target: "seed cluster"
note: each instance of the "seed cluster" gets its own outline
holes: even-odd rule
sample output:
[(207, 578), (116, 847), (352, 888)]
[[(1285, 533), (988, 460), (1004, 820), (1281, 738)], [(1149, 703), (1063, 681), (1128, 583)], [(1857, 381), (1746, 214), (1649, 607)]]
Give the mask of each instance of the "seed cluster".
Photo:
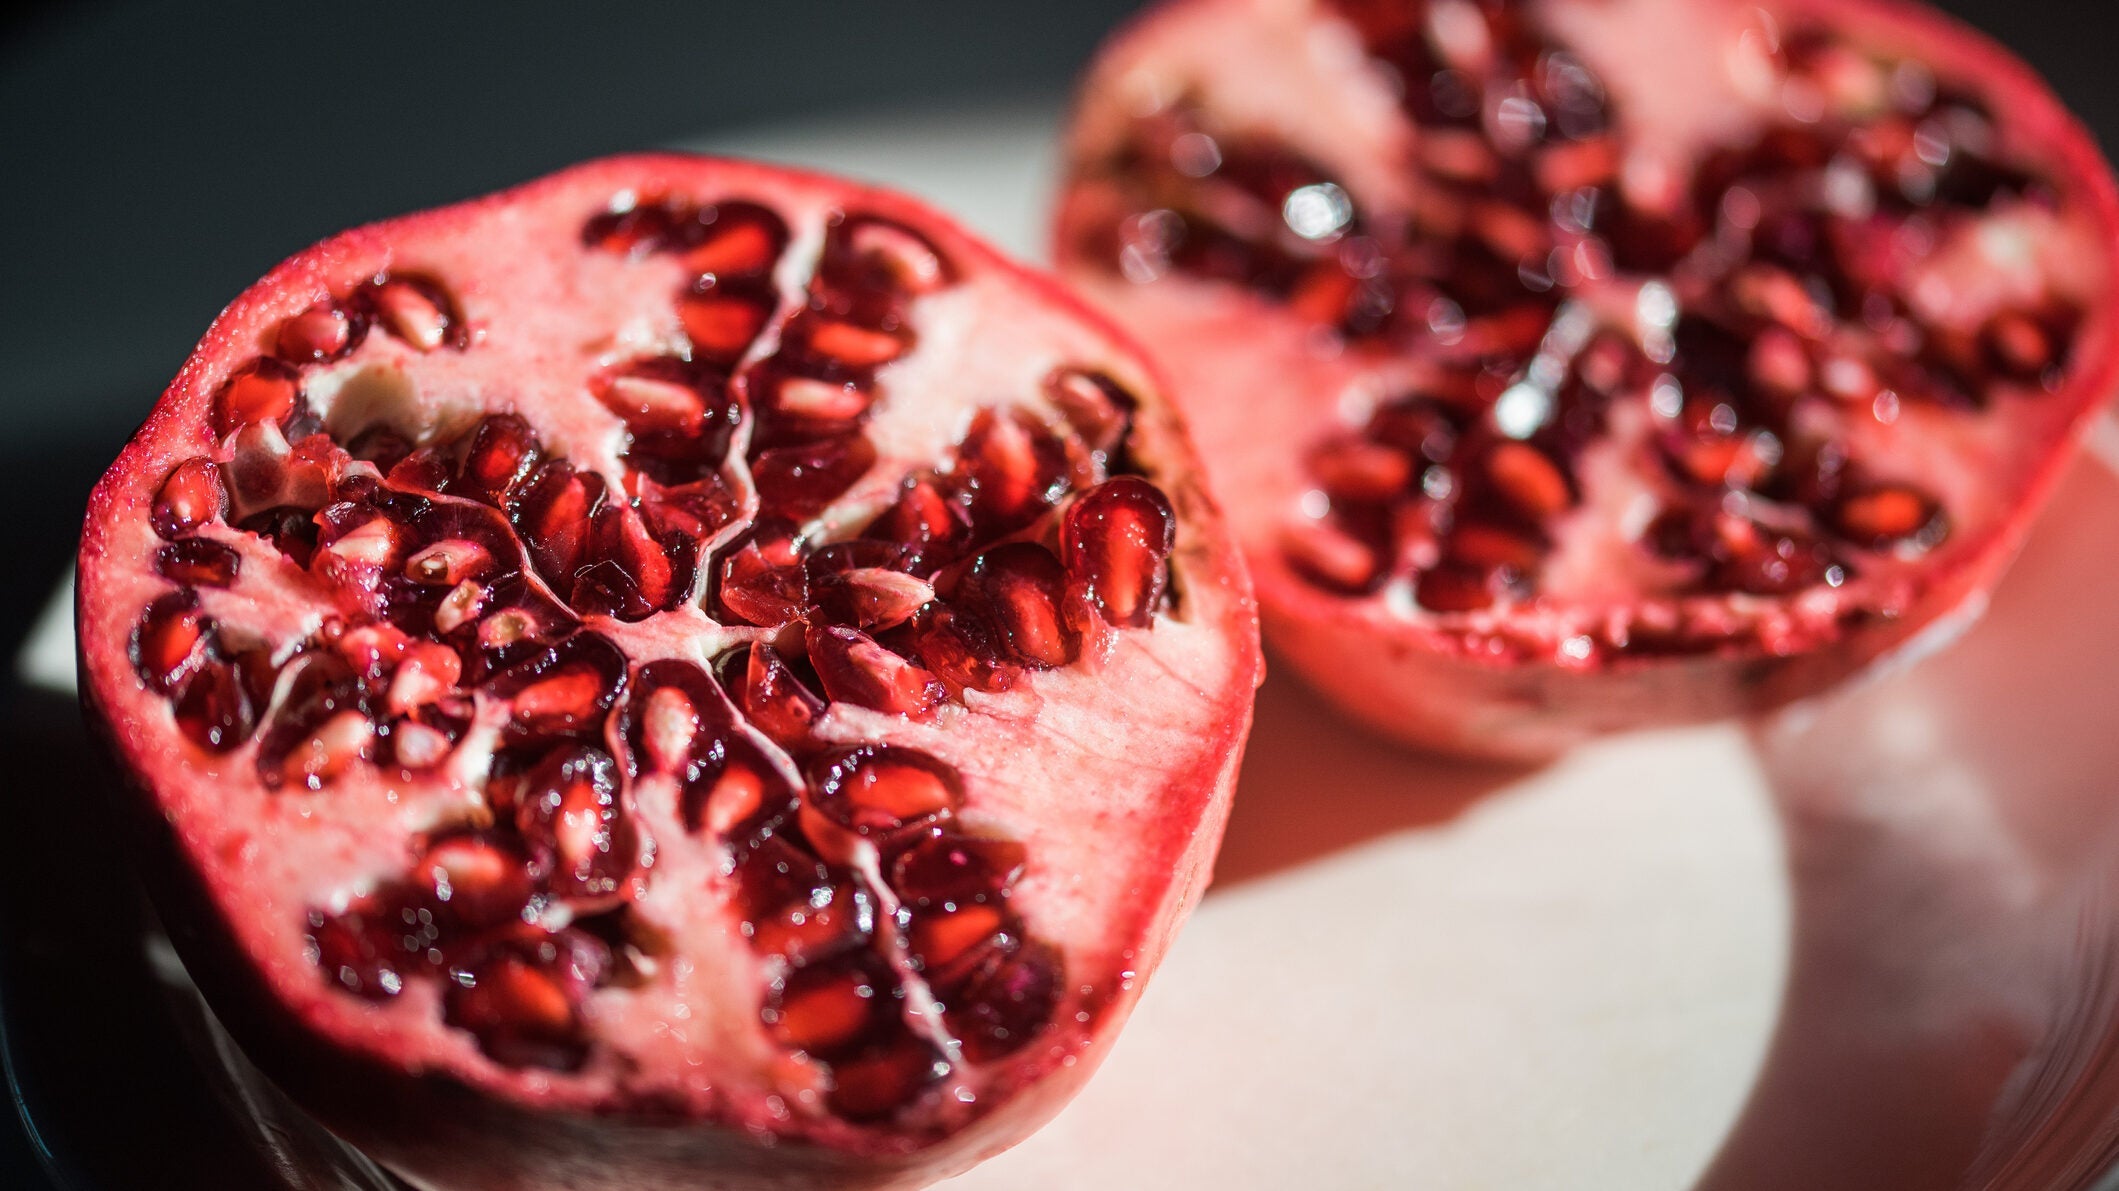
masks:
[[(210, 415), (219, 450), (175, 466), (152, 501), (156, 571), (172, 585), (137, 620), (130, 651), (141, 682), (170, 701), (181, 736), (203, 751), (248, 755), (261, 785), (286, 797), (322, 796), (361, 770), (479, 789), (480, 813), (415, 839), (403, 873), (306, 921), (311, 951), (325, 978), (350, 994), (385, 1002), (418, 980), (439, 984), (444, 1016), (500, 1064), (576, 1071), (596, 1058), (594, 993), (654, 981), (673, 945), (633, 909), (652, 879), (656, 846), (638, 819), (643, 790), (670, 796), (688, 833), (714, 843), (744, 933), (766, 969), (759, 1027), (818, 1068), (831, 1110), (850, 1121), (889, 1118), (952, 1069), (1014, 1054), (1051, 1021), (1065, 989), (1060, 949), (1032, 935), (1010, 899), (1030, 862), (1023, 844), (966, 825), (963, 777), (935, 755), (881, 739), (855, 746), (824, 740), (816, 725), (834, 703), (931, 723), (968, 691), (1003, 692), (1036, 671), (1068, 666), (1108, 633), (1149, 629), (1165, 607), (1175, 513), (1126, 456), (1134, 399), (1108, 376), (1069, 367), (1050, 376), (1040, 406), (982, 408), (947, 456), (905, 478), (897, 500), (850, 535), (819, 520), (877, 460), (867, 432), (881, 370), (917, 347), (918, 298), (958, 283), (958, 270), (914, 228), (861, 212), (833, 216), (803, 299), (787, 304), (775, 279), (791, 239), (783, 218), (759, 202), (699, 204), (674, 196), (620, 201), (582, 225), (586, 252), (680, 259), (688, 279), (673, 299), (686, 347), (604, 369), (584, 392), (625, 424), (621, 478), (574, 466), (505, 408), (444, 439), (384, 423), (334, 434), (304, 390), (316, 370), (384, 351), (415, 372), (422, 354), (480, 350), (457, 302), (439, 278), (386, 274), (281, 322), (266, 354), (238, 369), (216, 392)], [(331, 611), (309, 639), (276, 645), (211, 608), (216, 591), (266, 582), (291, 587)], [(682, 609), (701, 609), (741, 641), (711, 663), (628, 658), (615, 627)]]
[[(1419, 361), (1425, 379), (1311, 445), (1302, 462), (1315, 495), (1282, 544), (1293, 569), (1327, 591), (1362, 596), (1402, 584), (1406, 605), (1434, 614), (1468, 613), (1538, 597), (1542, 571), (1583, 501), (1582, 458), (1645, 415), (1649, 441), (1630, 465), (1662, 510), (1636, 539), (1668, 593), (1776, 595), (1849, 581), (1874, 555), (1917, 556), (1948, 537), (1951, 517), (1934, 495), (1904, 481), (1879, 479), (1836, 432), (1852, 418), (1892, 423), (1909, 407), (1973, 414), (2001, 395), (2059, 390), (2081, 312), (2059, 297), (2001, 310), (1972, 330), (1927, 319), (1901, 289), (1909, 270), (1939, 243), (2001, 210), (2055, 206), (2051, 184), (2010, 161), (1986, 103), (1917, 62), (1854, 48), (1809, 25), (1767, 41), (1778, 110), (1751, 142), (1714, 150), (1669, 199), (1650, 199), (1623, 184), (1626, 128), (1602, 79), (1516, 0), (1333, 0), (1398, 94), (1415, 134), (1413, 210), (1373, 212), (1325, 168), (1264, 136), (1226, 134), (1192, 98), (1136, 119), (1127, 140), (1082, 175), (1123, 197), (1077, 249), (1137, 285), (1180, 274), (1245, 287), (1360, 353)], [(1616, 326), (1605, 314), (1617, 293), (1636, 317)]]

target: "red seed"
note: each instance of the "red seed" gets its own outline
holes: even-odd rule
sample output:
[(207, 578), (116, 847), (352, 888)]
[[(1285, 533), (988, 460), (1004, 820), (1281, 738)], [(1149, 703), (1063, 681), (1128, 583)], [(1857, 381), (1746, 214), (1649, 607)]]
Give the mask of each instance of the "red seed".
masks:
[(1989, 356), (1998, 368), (2015, 379), (2038, 380), (2054, 362), (2055, 350), (2051, 337), (2034, 319), (2018, 311), (2003, 311), (1990, 321), (1983, 333)]
[(873, 1121), (889, 1118), (915, 1099), (922, 1091), (941, 1080), (950, 1069), (948, 1062), (927, 1043), (907, 1034), (879, 1047), (867, 1049), (854, 1058), (836, 1060), (832, 1065), (833, 1087), (827, 1099), (833, 1112), (851, 1121)]
[[(746, 928), (753, 948), (760, 952), (781, 957), (795, 965), (810, 964), (868, 946), (876, 926), (874, 903), (866, 892), (851, 884), (801, 884), (813, 874), (823, 872), (821, 864), (805, 854), (793, 854), (778, 862), (788, 868), (793, 881), (782, 881), (780, 872), (765, 874), (773, 879), (763, 883), (781, 891), (777, 901), (769, 910), (746, 921)], [(738, 872), (754, 883), (763, 857), (772, 854), (768, 848), (754, 855)]]
[(1497, 572), (1468, 563), (1445, 560), (1415, 577), (1414, 598), (1422, 608), (1439, 613), (1459, 613), (1477, 611), (1493, 606), (1498, 597)]
[(1007, 922), (1000, 907), (986, 904), (964, 904), (952, 909), (936, 909), (912, 915), (907, 940), (909, 949), (925, 971), (945, 979), (951, 968), (976, 955), (979, 949), (1000, 934)]
[(497, 833), (474, 831), (442, 836), (429, 843), (411, 869), (436, 904), (446, 907), (449, 917), (472, 927), (487, 927), (518, 919), (534, 891), (527, 855), (515, 843)]
[(1120, 446), (1129, 430), (1137, 399), (1104, 373), (1063, 366), (1046, 379), (1045, 394), (1091, 451), (1108, 452)]
[(279, 360), (261, 357), (233, 373), (215, 395), (212, 418), (216, 439), (223, 439), (246, 425), (257, 423), (281, 424), (293, 413), (301, 397), (298, 374)]
[(687, 384), (653, 375), (621, 374), (604, 380), (597, 390), (598, 399), (636, 433), (670, 433), (689, 436), (698, 434), (704, 425), (706, 416), (705, 399), (697, 389)]
[(1175, 544), (1176, 520), (1167, 498), (1154, 484), (1130, 475), (1109, 481), (1087, 492), (1068, 509), (1062, 527), (1062, 556), (1070, 590), (1079, 593), (1109, 623), (1118, 627), (1149, 627), (1162, 601), (1167, 582), (1167, 563)]
[(814, 722), (823, 714), (826, 705), (800, 682), (772, 646), (760, 642), (750, 648), (736, 690), (738, 706), (755, 727), (784, 748), (800, 750), (807, 747)]
[(830, 754), (811, 766), (811, 794), (803, 800), (799, 815), (805, 837), (828, 859), (847, 863), (855, 857), (862, 841), (881, 847), (950, 817), (964, 800), (962, 780), (953, 768), (931, 755), (903, 746), (876, 744)]
[(806, 575), (791, 524), (777, 519), (764, 519), (749, 537), (721, 558), (719, 578), (719, 604), (737, 621), (763, 627), (776, 627), (800, 618), (810, 602)]
[(445, 291), (436, 283), (426, 278), (390, 277), (379, 281), (370, 297), (383, 326), (398, 338), (423, 352), (431, 351), (446, 344), (461, 349), (467, 345), (468, 338)]
[(276, 335), (274, 352), (282, 359), (294, 365), (329, 361), (348, 353), (357, 342), (357, 326), (347, 311), (333, 303), (325, 302), (283, 321)]
[(204, 538), (191, 538), (166, 544), (156, 553), (156, 569), (161, 576), (183, 586), (226, 588), (234, 583), (240, 571), (241, 557), (235, 549), (223, 543)]
[(1372, 589), (1382, 575), (1381, 560), (1370, 546), (1328, 522), (1306, 520), (1287, 526), (1281, 534), (1280, 545), (1292, 568), (1305, 577), (1330, 589), (1349, 594), (1360, 594)]
[(150, 689), (165, 695), (174, 695), (211, 655), (212, 647), (208, 637), (211, 626), (199, 613), (195, 596), (187, 592), (176, 592), (160, 597), (147, 607), (134, 631), (130, 652), (137, 672)]
[(533, 872), (550, 880), (555, 891), (564, 897), (599, 898), (615, 894), (637, 859), (618, 801), (619, 782), (616, 763), (606, 751), (590, 745), (579, 745), (552, 753), (525, 780), (515, 823), (533, 852)]
[(830, 285), (860, 289), (889, 288), (911, 297), (931, 293), (953, 283), (955, 273), (938, 250), (926, 237), (906, 226), (874, 216), (854, 216), (832, 228), (822, 269)]
[(767, 385), (765, 405), (774, 415), (802, 422), (824, 424), (852, 422), (867, 413), (873, 403), (874, 395), (865, 383), (857, 380), (829, 380), (798, 375), (785, 375)]
[(174, 539), (186, 535), (200, 526), (224, 516), (227, 508), (227, 494), (223, 485), (219, 467), (206, 457), (195, 457), (178, 465), (164, 481), (157, 493), (151, 515), (156, 532), (165, 538)]
[(919, 720), (931, 720), (948, 693), (938, 677), (880, 645), (859, 630), (835, 626), (812, 626), (807, 636), (809, 656), (830, 699)]
[(1005, 648), (998, 639), (999, 633), (984, 617), (969, 609), (947, 607), (938, 601), (923, 610), (913, 622), (910, 640), (914, 652), (928, 669), (940, 677), (953, 692), (972, 688), (990, 694), (1012, 689), (1020, 669), (1002, 657)]
[(763, 275), (769, 273), (785, 249), (789, 234), (783, 221), (770, 210), (754, 203), (727, 201), (704, 213), (706, 220), (699, 242), (683, 252), (682, 265), (692, 272), (727, 277)]
[(898, 1002), (879, 973), (858, 962), (805, 967), (789, 975), (762, 1014), (775, 1040), (785, 1048), (820, 1054), (839, 1052), (896, 1017)]
[(946, 995), (945, 1023), (959, 1041), (968, 1061), (988, 1062), (1019, 1051), (1052, 1022), (1061, 994), (1062, 961), (1058, 953), (1047, 945), (1033, 941), (976, 969)]
[(763, 512), (800, 523), (818, 515), (866, 473), (876, 460), (876, 449), (866, 436), (856, 433), (800, 445), (766, 450), (752, 462), (752, 471)]
[(178, 726), (185, 736), (199, 746), (217, 752), (228, 752), (242, 745), (255, 730), (259, 713), (269, 692), (254, 692), (248, 688), (238, 668), (216, 658), (207, 658), (185, 684), (173, 708)]
[(938, 832), (905, 851), (893, 862), (889, 882), (904, 902), (916, 908), (941, 907), (992, 901), (1003, 899), (1024, 870), (1027, 849), (1018, 841)]
[(471, 434), (461, 476), (468, 495), (499, 508), (507, 508), (509, 498), (539, 460), (542, 449), (536, 435), (521, 417), (511, 414), (496, 414), (485, 417)]
[(770, 286), (733, 283), (712, 275), (700, 277), (678, 300), (678, 319), (692, 347), (695, 358), (731, 366), (741, 359), (769, 321), (778, 301)]
[(1564, 512), (1574, 504), (1574, 495), (1567, 478), (1558, 464), (1542, 451), (1523, 442), (1504, 441), (1494, 446), (1486, 461), (1487, 476), (1501, 496), (1520, 513), (1535, 520), (1545, 520)]
[(961, 469), (968, 482), (970, 511), (973, 522), (986, 534), (1002, 534), (1022, 528), (1058, 501), (1066, 490), (1070, 470), (1063, 446), (1045, 429), (1017, 410), (1003, 415), (987, 409), (976, 415), (959, 449)]
[(521, 495), (511, 512), (511, 521), (518, 530), (540, 574), (564, 597), (571, 592), (574, 576), (587, 545), (592, 517), (600, 508), (606, 490), (599, 475), (579, 473), (564, 460), (551, 460), (540, 465), (519, 487)]
[(934, 589), (928, 582), (903, 572), (879, 567), (859, 567), (818, 577), (812, 587), (817, 611), (837, 622), (865, 630), (894, 627), (911, 618), (916, 612), (934, 599)]
[(877, 330), (842, 320), (819, 319), (801, 324), (801, 335), (809, 352), (822, 357), (841, 367), (852, 369), (871, 369), (893, 361), (905, 354), (911, 345), (909, 332)]
[(458, 654), (447, 646), (432, 642), (418, 642), (408, 646), (392, 677), (387, 696), (386, 706), (393, 715), (406, 715), (435, 702), (454, 690), (462, 678), (462, 663)]
[[(1080, 655), (1080, 633), (1063, 617), (1062, 608), (1068, 574), (1052, 552), (1033, 542), (1013, 542), (996, 547), (978, 556), (959, 584), (957, 602), (994, 625), (1011, 661), (1035, 668), (1052, 668), (1069, 665)], [(1124, 578), (1127, 568), (1114, 562), (1113, 580)], [(1137, 590), (1119, 596), (1142, 594)], [(1109, 551), (1115, 557), (1122, 549)]]
[(1399, 449), (1379, 443), (1350, 438), (1328, 444), (1312, 452), (1309, 458), (1309, 471), (1321, 489), (1337, 503), (1387, 502), (1406, 491), (1415, 473), (1413, 461)]
[(1861, 545), (1879, 549), (1905, 542), (1916, 542), (1923, 547), (1933, 547), (1948, 531), (1940, 504), (1927, 494), (1907, 485), (1884, 485), (1850, 493), (1841, 498), (1833, 512), (1833, 522), (1840, 535)]

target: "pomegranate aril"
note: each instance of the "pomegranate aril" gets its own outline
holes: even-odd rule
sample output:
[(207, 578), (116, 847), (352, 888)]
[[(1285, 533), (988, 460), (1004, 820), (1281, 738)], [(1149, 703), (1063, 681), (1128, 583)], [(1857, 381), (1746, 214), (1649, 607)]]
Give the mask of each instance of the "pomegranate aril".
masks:
[(752, 838), (775, 830), (793, 814), (798, 796), (793, 787), (748, 739), (732, 733), (705, 756), (685, 783), (680, 808), (687, 826), (728, 840)]
[(1066, 512), (1062, 529), (1062, 556), (1070, 590), (1077, 591), (1106, 622), (1118, 627), (1148, 628), (1161, 603), (1167, 583), (1167, 562), (1175, 543), (1176, 517), (1162, 491), (1138, 477), (1121, 477), (1102, 484), (1081, 496)]
[(1313, 452), (1308, 461), (1310, 473), (1325, 493), (1336, 502), (1354, 503), (1387, 501), (1405, 491), (1415, 475), (1415, 464), (1403, 452), (1381, 443), (1353, 439), (1331, 443)]
[(515, 823), (532, 850), (534, 871), (549, 882), (556, 893), (565, 898), (604, 898), (616, 894), (637, 863), (637, 843), (620, 807), (617, 763), (606, 751), (588, 744), (557, 749), (526, 777)]
[(156, 571), (163, 577), (184, 587), (226, 588), (234, 583), (240, 571), (241, 557), (233, 547), (206, 538), (189, 538), (162, 546), (156, 553)]
[(843, 1052), (896, 1021), (901, 997), (886, 971), (878, 964), (857, 959), (802, 967), (784, 977), (760, 1013), (773, 1039), (786, 1048), (824, 1057)]
[(786, 902), (778, 910), (746, 924), (752, 946), (762, 954), (774, 956), (793, 966), (818, 964), (849, 953), (863, 951), (871, 946), (875, 925), (874, 907), (867, 894), (847, 885), (826, 886)]
[(1925, 549), (1940, 543), (1947, 534), (1947, 521), (1937, 500), (1912, 486), (1900, 484), (1869, 487), (1844, 494), (1832, 510), (1831, 519), (1837, 534), (1864, 547), (1880, 549), (1906, 544)]
[(669, 607), (683, 595), (683, 585), (690, 580), (690, 566), (678, 566), (664, 546), (652, 537), (637, 507), (608, 503), (591, 520), (589, 542), (576, 574), (571, 604), (581, 612), (602, 612), (633, 622)]
[(856, 215), (844, 217), (828, 231), (825, 251), (819, 267), (819, 280), (829, 288), (858, 291), (888, 291), (910, 297), (928, 294), (954, 283), (954, 270), (931, 241), (906, 225), (876, 216)]
[(923, 828), (950, 818), (965, 799), (962, 779), (953, 768), (929, 754), (905, 746), (876, 744), (836, 752), (819, 759), (810, 768), (810, 793), (804, 798), (799, 815), (804, 834), (827, 860), (848, 864), (861, 852), (863, 844), (884, 848)]
[(788, 229), (779, 216), (766, 207), (749, 201), (723, 202), (700, 213), (695, 240), (683, 249), (682, 264), (691, 272), (721, 276), (755, 276), (769, 273), (784, 251), (789, 237)]
[(179, 538), (225, 515), (228, 494), (223, 486), (220, 468), (209, 459), (200, 457), (185, 461), (172, 470), (157, 492), (151, 516), (156, 533), (167, 539)]
[(541, 446), (535, 433), (521, 417), (511, 414), (495, 414), (484, 418), (471, 433), (459, 478), (465, 494), (499, 508), (507, 509), (511, 495), (541, 458)]
[(912, 652), (953, 691), (972, 689), (991, 694), (1010, 689), (1020, 671), (1016, 665), (1003, 659), (1004, 646), (997, 631), (982, 615), (965, 608), (953, 608), (936, 601), (918, 613), (906, 636)]
[(606, 486), (599, 475), (579, 473), (565, 460), (550, 460), (538, 466), (520, 486), (521, 494), (510, 515), (540, 574), (564, 597), (571, 593), (573, 578), (588, 541), (592, 516), (601, 508)]
[(966, 1060), (976, 1063), (991, 1062), (1020, 1050), (1051, 1023), (1060, 998), (1063, 963), (1056, 950), (1033, 939), (977, 968), (945, 995), (944, 1023), (959, 1042)]
[(473, 1035), (484, 1052), (496, 1061), (511, 1066), (574, 1071), (587, 1060), (590, 1045), (580, 1008), (588, 992), (599, 982), (609, 964), (608, 946), (578, 930), (538, 938), (525, 938), (455, 969), (444, 998), (444, 1021)]
[(255, 423), (282, 423), (294, 412), (301, 397), (299, 375), (294, 369), (278, 360), (267, 357), (255, 360), (234, 372), (215, 394), (212, 416), (212, 425), (216, 439), (224, 439), (244, 426)]
[(860, 567), (818, 576), (809, 584), (815, 611), (828, 621), (864, 630), (887, 629), (902, 624), (934, 599), (934, 588), (926, 581), (897, 570), (880, 567)]
[(851, 370), (871, 370), (896, 360), (911, 348), (910, 334), (902, 330), (892, 331), (869, 328), (849, 321), (804, 316), (788, 329), (789, 350), (799, 355), (821, 360), (836, 368)]
[(1486, 477), (1501, 497), (1520, 514), (1536, 522), (1558, 516), (1574, 504), (1575, 497), (1567, 476), (1549, 455), (1525, 443), (1508, 441), (1496, 444), (1485, 460)]
[[(957, 603), (975, 611), (995, 627), (1011, 661), (1035, 668), (1055, 668), (1070, 664), (1080, 655), (1080, 633), (1062, 613), (1068, 575), (1058, 559), (1047, 549), (1032, 542), (1015, 542), (993, 548), (979, 555), (959, 582)], [(1120, 596), (1140, 597), (1138, 589)]]
[(189, 678), (212, 656), (211, 625), (198, 610), (196, 596), (189, 592), (174, 592), (155, 599), (145, 610), (132, 635), (131, 654), (136, 671), (149, 688), (163, 695), (175, 695)]
[(217, 752), (228, 752), (244, 744), (255, 730), (259, 711), (264, 705), (263, 695), (248, 688), (239, 667), (212, 657), (203, 662), (184, 686), (172, 709), (180, 731), (198, 746)]
[(783, 748), (799, 752), (808, 749), (813, 725), (823, 715), (826, 705), (803, 684), (775, 649), (762, 642), (732, 656), (729, 665), (737, 705), (751, 723)]
[(1462, 613), (1484, 610), (1495, 604), (1501, 593), (1502, 584), (1496, 571), (1470, 563), (1445, 560), (1415, 577), (1413, 590), (1414, 598), (1421, 607), (1436, 613)]
[(910, 568), (926, 573), (956, 560), (970, 541), (973, 529), (964, 502), (947, 495), (936, 479), (908, 478), (899, 498), (872, 521), (863, 534), (868, 538), (899, 543), (911, 548)]
[(624, 654), (604, 636), (580, 631), (494, 679), (490, 685), (492, 695), (507, 702), (512, 714), (507, 731), (512, 740), (531, 740), (563, 736), (600, 737), (603, 721), (619, 694), (628, 667)]
[(386, 923), (372, 920), (358, 908), (334, 917), (314, 910), (309, 913), (307, 943), (311, 959), (331, 982), (346, 991), (375, 1001), (396, 996), (404, 989), (405, 976), (400, 967), (405, 959)]
[(710, 274), (699, 278), (679, 299), (677, 309), (679, 320), (696, 358), (722, 365), (733, 365), (742, 358), (770, 320), (779, 298), (769, 283), (743, 283)]
[(1107, 454), (1119, 450), (1129, 432), (1137, 400), (1113, 379), (1103, 373), (1067, 367), (1055, 370), (1045, 383), (1045, 394), (1075, 433), (1090, 450)]
[(736, 621), (764, 627), (775, 627), (799, 619), (809, 602), (807, 580), (793, 526), (783, 519), (761, 519), (750, 536), (722, 556), (719, 569), (718, 598), (721, 608)]
[(799, 445), (768, 449), (753, 459), (751, 467), (763, 512), (799, 523), (817, 516), (866, 473), (876, 460), (876, 449), (864, 434), (855, 433)]
[[(822, 860), (785, 835), (774, 833), (735, 848), (727, 869), (735, 884), (736, 906), (744, 918), (746, 934), (754, 934), (760, 922), (796, 904), (855, 907), (856, 901), (839, 902), (832, 875)], [(843, 915), (836, 919), (841, 925), (858, 921), (869, 922), (862, 931), (873, 930), (871, 913), (866, 919)], [(860, 904), (868, 904), (862, 892)]]
[(378, 278), (368, 299), (383, 327), (397, 338), (424, 353), (446, 345), (461, 351), (469, 345), (469, 330), (456, 310), (454, 301), (443, 287), (431, 278), (408, 275), (391, 275)]
[(752, 388), (774, 428), (798, 428), (803, 430), (842, 431), (868, 412), (874, 401), (871, 382), (855, 377), (834, 379), (776, 372), (756, 379)]
[(295, 365), (325, 362), (339, 358), (357, 346), (366, 329), (365, 324), (344, 307), (336, 303), (327, 301), (283, 320), (274, 339), (274, 353), (282, 360)]
[(833, 1085), (827, 1099), (833, 1113), (856, 1122), (878, 1121), (899, 1113), (929, 1087), (941, 1081), (949, 1072), (949, 1064), (930, 1044), (907, 1033), (886, 1044), (864, 1050), (861, 1054), (836, 1060), (831, 1064)]
[(452, 920), (474, 929), (494, 926), (519, 918), (535, 891), (529, 870), (530, 858), (510, 838), (492, 831), (468, 831), (439, 837), (429, 843), (411, 868), (436, 906)]
[(935, 908), (910, 914), (906, 945), (923, 972), (936, 982), (946, 984), (952, 976), (968, 968), (992, 948), (1006, 945), (1013, 941), (1002, 933), (1008, 922), (1004, 913), (998, 906), (969, 902), (952, 908)]
[(907, 905), (923, 909), (1000, 901), (1020, 877), (1026, 864), (1026, 848), (1018, 841), (938, 831), (903, 851), (895, 860), (890, 871), (890, 885)]
[(455, 651), (439, 643), (421, 642), (409, 646), (395, 668), (387, 692), (386, 707), (392, 714), (404, 715), (435, 702), (456, 688), (462, 677), (462, 660)]
[(1280, 538), (1281, 549), (1294, 569), (1312, 582), (1348, 594), (1362, 593), (1373, 589), (1385, 575), (1382, 561), (1373, 547), (1342, 528), (1325, 521), (1303, 521), (1284, 528)]
[(830, 699), (919, 720), (931, 720), (948, 693), (939, 677), (877, 644), (873, 638), (855, 629), (833, 626), (811, 626), (807, 634), (809, 656)]
[(1000, 413), (984, 409), (974, 418), (959, 449), (960, 465), (967, 484), (970, 515), (980, 532), (989, 536), (1009, 533), (1022, 528), (1059, 501), (1067, 490), (1070, 471), (1063, 446), (1050, 432), (1021, 412)]

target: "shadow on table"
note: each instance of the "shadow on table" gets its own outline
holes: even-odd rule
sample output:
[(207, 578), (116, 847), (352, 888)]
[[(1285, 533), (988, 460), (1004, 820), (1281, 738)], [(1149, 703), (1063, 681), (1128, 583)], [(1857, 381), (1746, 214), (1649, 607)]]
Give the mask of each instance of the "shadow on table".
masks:
[(2003, 1188), (2046, 1191), (2093, 1186), (2113, 1165), (2119, 1098), (2119, 742), (2113, 679), (2119, 666), (2119, 478), (2086, 463), (2071, 478), (1983, 621), (1948, 653), (1757, 725), (1753, 737), (1783, 821), (1795, 900), (1790, 974), (1777, 1034), (1746, 1109), (1699, 1186), (1703, 1191)]
[(1227, 889), (1399, 831), (1435, 826), (1453, 820), (1486, 796), (1532, 773), (1534, 767), (1429, 756), (1396, 746), (1352, 724), (1280, 666), (1273, 669), (1259, 694), (1254, 728), (1248, 744), (1231, 817), (1214, 872), (1214, 889)]

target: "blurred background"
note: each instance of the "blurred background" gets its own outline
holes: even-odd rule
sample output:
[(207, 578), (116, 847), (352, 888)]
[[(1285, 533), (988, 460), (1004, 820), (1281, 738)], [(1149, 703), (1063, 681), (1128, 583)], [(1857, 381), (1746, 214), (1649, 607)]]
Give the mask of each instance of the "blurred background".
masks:
[[(11, 658), (71, 554), (86, 492), (223, 303), (281, 258), (345, 226), (484, 193), (590, 156), (696, 139), (764, 122), (926, 108), (976, 113), (983, 104), (1057, 105), (1100, 38), (1137, 5), (1128, 0), (696, 1), (302, 4), (248, 0), (198, 2), (19, 4), (0, 32), (0, 376), (0, 567), (0, 657)], [(2110, 145), (2119, 135), (2119, 83), (2101, 0), (1948, 0), (1941, 6), (1987, 29), (2039, 67)], [(29, 704), (10, 686), (1, 749), (26, 758), (5, 780), (25, 807), (10, 836), (42, 845), (94, 828), (57, 817), (82, 764), (78, 727), (69, 712)], [(34, 1007), (17, 976), (25, 964), (60, 975), (104, 942), (37, 935), (38, 901), (93, 888), (122, 905), (129, 892), (92, 881), (28, 888), (12, 864), (0, 884), (0, 991), (12, 1025)], [(15, 1066), (79, 1105), (97, 1088), (96, 1056), (17, 1055)], [(0, 1118), (0, 1187), (45, 1188), (29, 1138)], [(148, 1148), (186, 1137), (195, 1123), (182, 1116), (129, 1124)], [(110, 1029), (140, 1045), (173, 1046), (152, 1020), (111, 1018)], [(77, 988), (78, 1012), (124, 1012)], [(108, 861), (84, 845), (81, 877)], [(209, 1185), (245, 1186), (235, 1171)]]

